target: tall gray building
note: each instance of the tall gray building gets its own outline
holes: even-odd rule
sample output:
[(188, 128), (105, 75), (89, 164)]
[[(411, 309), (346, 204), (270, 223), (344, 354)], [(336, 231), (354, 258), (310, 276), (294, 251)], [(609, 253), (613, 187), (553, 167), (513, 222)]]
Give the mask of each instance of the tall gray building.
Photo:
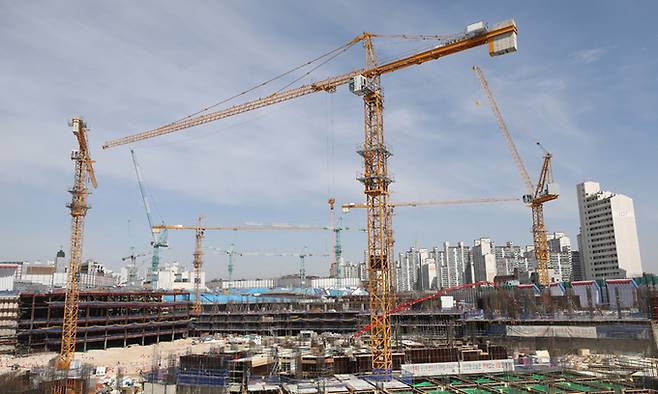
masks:
[(494, 251), (496, 263), (496, 267), (497, 275), (512, 275), (517, 268), (519, 272), (527, 272), (527, 261), (524, 256), (525, 248), (519, 245), (515, 245), (509, 240), (504, 246), (495, 246)]

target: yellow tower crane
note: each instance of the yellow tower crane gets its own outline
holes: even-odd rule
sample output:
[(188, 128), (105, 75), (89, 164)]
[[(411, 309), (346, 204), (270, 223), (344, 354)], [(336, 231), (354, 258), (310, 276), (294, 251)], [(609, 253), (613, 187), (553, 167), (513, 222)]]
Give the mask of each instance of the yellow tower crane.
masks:
[(514, 159), (515, 163), (527, 190), (528, 194), (523, 196), (523, 200), (532, 210), (533, 225), (532, 229), (535, 258), (537, 262), (538, 279), (541, 286), (547, 286), (551, 283), (548, 270), (549, 258), (547, 232), (544, 220), (543, 204), (559, 197), (557, 187), (552, 178), (551, 163), (552, 155), (542, 147), (545, 152), (538, 182), (534, 185), (509, 131), (486, 79), (482, 71), (477, 65), (473, 67), (496, 118), (500, 130)]
[(69, 259), (67, 272), (66, 293), (64, 311), (60, 354), (56, 362), (56, 369), (64, 371), (60, 380), (56, 381), (53, 387), (53, 393), (66, 393), (68, 385), (68, 371), (75, 352), (78, 321), (78, 308), (80, 287), (79, 272), (81, 266), (84, 234), (84, 222), (86, 214), (89, 208), (88, 199), (89, 193), (88, 182), (96, 189), (97, 183), (93, 166), (94, 161), (90, 157), (87, 134), (87, 124), (79, 117), (74, 117), (69, 124), (78, 141), (79, 149), (72, 151), (71, 158), (75, 163), (73, 188), (69, 189), (73, 200), (66, 206), (70, 209), (71, 221)]
[[(392, 213), (388, 205), (389, 185), (392, 181), (388, 173), (388, 159), (391, 154), (384, 141), (383, 114), (383, 94), (379, 80), (382, 75), (457, 53), (486, 44), (491, 57), (517, 51), (517, 28), (513, 19), (489, 26), (482, 21), (467, 26), (464, 32), (445, 37), (400, 35), (385, 36), (365, 32), (344, 45), (322, 56), (316, 60), (330, 56), (327, 61), (359, 42), (363, 43), (366, 54), (365, 59), (366, 67), (337, 76), (285, 90), (280, 90), (258, 99), (199, 116), (192, 116), (145, 132), (105, 142), (103, 148), (109, 148), (167, 134), (318, 92), (334, 92), (339, 86), (348, 85), (352, 93), (363, 97), (365, 126), (364, 143), (359, 152), (363, 159), (363, 174), (359, 179), (363, 184), (367, 202), (367, 249), (369, 280), (369, 302), (371, 326), (370, 334), (373, 372), (389, 376), (392, 369), (391, 322), (387, 312), (393, 307), (392, 276)], [(401, 57), (383, 64), (378, 64), (372, 40), (379, 37), (387, 38), (438, 39), (439, 44), (429, 49)], [(281, 75), (286, 75), (302, 67), (298, 67)]]
[(322, 226), (312, 226), (284, 224), (262, 225), (221, 226), (206, 226), (202, 224), (203, 217), (201, 215), (197, 220), (197, 225), (167, 225), (163, 224), (153, 226), (153, 230), (156, 234), (163, 230), (190, 230), (195, 231), (195, 249), (193, 254), (194, 278), (194, 288), (195, 300), (192, 308), (192, 312), (197, 315), (201, 313), (201, 275), (203, 264), (203, 240), (206, 231), (311, 231), (326, 230), (329, 228)]

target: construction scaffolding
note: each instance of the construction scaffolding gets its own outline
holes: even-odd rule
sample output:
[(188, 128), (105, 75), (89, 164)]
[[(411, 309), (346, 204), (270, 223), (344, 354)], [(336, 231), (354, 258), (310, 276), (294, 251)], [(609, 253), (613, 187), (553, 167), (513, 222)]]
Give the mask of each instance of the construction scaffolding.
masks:
[[(130, 344), (145, 345), (187, 337), (189, 332), (190, 310), (189, 293), (177, 291), (104, 291), (85, 291), (80, 294), (76, 349), (81, 352), (90, 349), (105, 349), (109, 347), (124, 347)], [(19, 318), (17, 337), (17, 351), (24, 353), (43, 351), (56, 351), (60, 347), (65, 292), (59, 291), (45, 293), (20, 293)], [(166, 302), (164, 296), (169, 298)]]
[(17, 340), (16, 333), (18, 322), (18, 312), (19, 298), (17, 294), (4, 294), (0, 296), (0, 354), (8, 353), (10, 354), (15, 352)]

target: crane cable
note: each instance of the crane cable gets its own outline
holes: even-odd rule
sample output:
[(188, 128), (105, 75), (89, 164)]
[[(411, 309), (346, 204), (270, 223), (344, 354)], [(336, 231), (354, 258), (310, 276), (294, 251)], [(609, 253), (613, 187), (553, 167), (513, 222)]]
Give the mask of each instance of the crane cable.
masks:
[[(288, 75), (320, 60), (329, 56), (329, 58), (301, 76), (277, 91), (282, 91), (307, 76), (311, 73), (330, 61), (356, 44), (359, 40), (352, 39), (348, 42), (313, 59), (302, 64), (259, 84), (248, 89), (200, 110), (187, 116), (172, 122), (174, 124), (200, 114), (220, 105), (251, 92), (272, 82)], [(434, 40), (443, 41), (450, 38), (450, 36), (428, 35), (409, 35), (401, 34), (397, 35), (373, 34), (372, 37), (381, 38), (395, 38), (413, 40)]]
[(276, 80), (280, 79), (294, 72), (329, 56), (330, 58), (295, 80), (280, 90), (282, 90), (290, 86), (291, 84), (296, 82), (318, 68), (353, 46), (358, 41), (352, 40), (330, 51), (274, 77), (250, 88), (240, 93), (234, 95), (182, 118), (172, 122), (169, 124), (175, 124), (183, 121), (200, 114), (239, 97), (247, 94)]

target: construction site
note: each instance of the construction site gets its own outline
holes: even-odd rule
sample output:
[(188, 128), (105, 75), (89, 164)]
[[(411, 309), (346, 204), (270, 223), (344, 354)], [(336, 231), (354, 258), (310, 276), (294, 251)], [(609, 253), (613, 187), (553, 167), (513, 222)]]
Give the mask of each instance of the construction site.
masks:
[[(389, 394), (652, 393), (658, 386), (658, 276), (648, 275), (579, 280), (562, 272), (550, 254), (543, 206), (561, 195), (552, 173), (553, 154), (537, 142), (543, 154), (538, 180), (532, 179), (481, 67), (462, 70), (478, 82), (493, 114), (486, 114), (502, 136), (525, 190), (519, 197), (482, 197), (444, 200), (392, 201), (389, 186), (394, 181), (387, 162), (392, 153), (384, 139), (384, 92), (382, 76), (469, 51), (485, 51), (494, 60), (500, 56), (514, 56), (518, 49), (516, 23), (512, 18), (498, 23), (476, 22), (449, 36), (361, 33), (341, 46), (257, 86), (259, 88), (297, 71), (306, 73), (282, 88), (250, 101), (237, 94), (231, 103), (217, 109), (214, 105), (178, 121), (102, 143), (105, 150), (153, 139), (262, 108), (345, 89), (357, 96), (365, 118), (358, 153), (364, 163), (357, 178), (362, 185), (364, 203), (340, 202), (333, 195), (328, 200), (329, 223), (317, 225), (295, 224), (211, 225), (202, 214), (186, 225), (155, 221), (137, 154), (131, 148), (130, 157), (150, 231), (148, 253), (135, 250), (121, 259), (126, 278), (115, 281), (104, 267), (84, 258), (85, 223), (94, 196), (103, 192), (103, 179), (97, 179), (95, 168), (103, 165), (102, 158), (92, 157), (86, 119), (75, 115), (69, 123), (74, 135), (73, 184), (70, 188), (70, 243), (52, 265), (3, 261), (0, 268), (0, 393), (116, 393)], [(394, 211), (405, 207), (523, 203), (530, 217), (523, 225), (534, 242), (528, 253), (534, 265), (521, 272), (517, 266), (506, 275), (491, 269), (488, 259), (479, 267), (473, 257), (459, 275), (424, 265), (412, 272), (419, 284), (428, 276), (430, 285), (404, 291), (402, 257), (396, 258)], [(203, 242), (209, 232), (315, 233), (330, 239), (329, 251), (247, 252), (234, 247), (212, 250)], [(296, 274), (276, 278), (245, 280), (234, 279), (234, 257), (267, 255), (289, 257), (298, 267)], [(359, 68), (304, 84), (301, 79), (352, 47), (363, 48), (365, 63)], [(161, 253), (169, 246), (168, 233), (188, 234), (192, 271), (165, 268)], [(343, 264), (341, 238), (354, 231), (366, 237), (361, 267)], [(378, 55), (375, 42), (390, 39), (428, 42), (432, 45), (394, 57)], [(209, 281), (203, 260), (211, 252), (228, 258), (228, 277)], [(307, 274), (305, 260), (312, 256), (325, 259), (328, 277)], [(365, 210), (367, 221), (358, 228), (341, 222), (351, 210)], [(142, 257), (149, 262), (141, 274), (136, 261)]]

